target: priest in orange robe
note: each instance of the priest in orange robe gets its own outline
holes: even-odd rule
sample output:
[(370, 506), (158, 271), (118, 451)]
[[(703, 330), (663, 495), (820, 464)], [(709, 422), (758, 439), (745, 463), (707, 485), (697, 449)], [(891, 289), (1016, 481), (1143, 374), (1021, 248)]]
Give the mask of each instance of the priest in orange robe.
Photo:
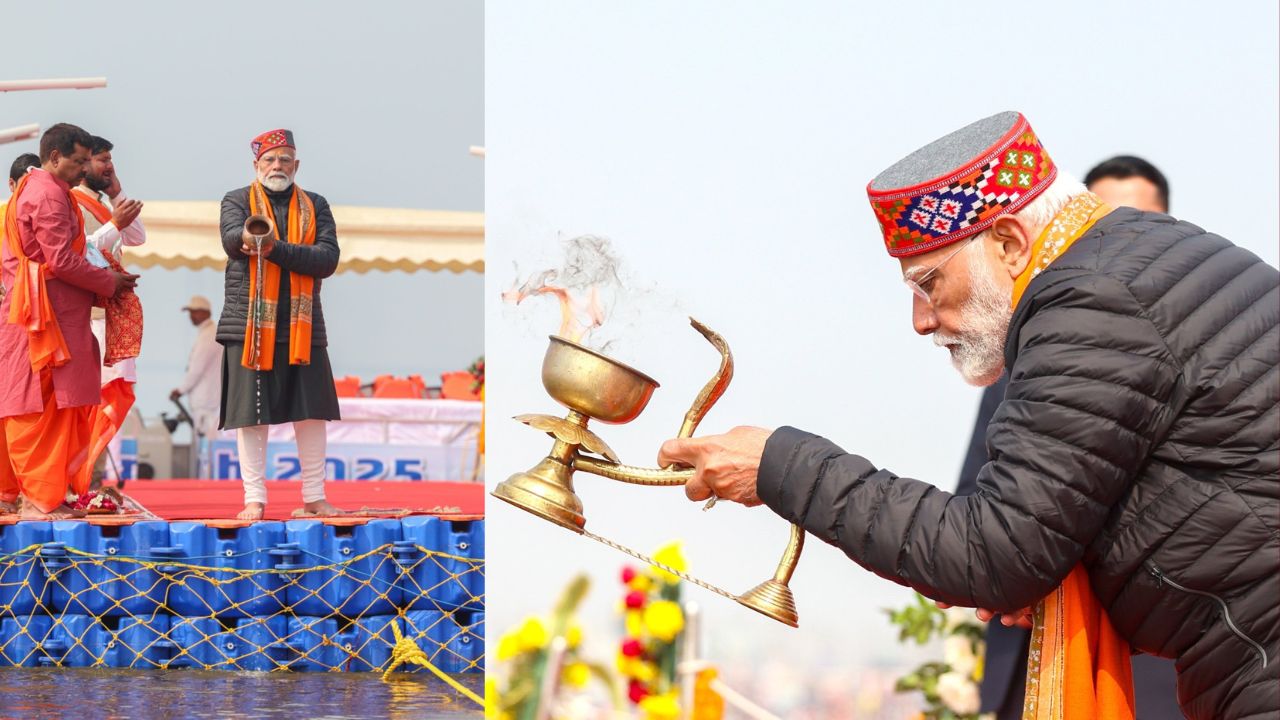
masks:
[(0, 423), (8, 448), (9, 466), (0, 471), (0, 500), (11, 502), (22, 496), (24, 519), (47, 519), (71, 516), (64, 501), (67, 490), (81, 472), (88, 455), (86, 446), (92, 410), (101, 403), (99, 347), (90, 330), (90, 312), (94, 304), (126, 293), (134, 287), (138, 276), (93, 266), (84, 258), (85, 239), (83, 221), (70, 190), (83, 179), (90, 156), (91, 135), (76, 126), (60, 123), (47, 129), (40, 142), (40, 168), (31, 170), (18, 184), (5, 212), (5, 241), (0, 252), (0, 280), (8, 290), (0, 307)]

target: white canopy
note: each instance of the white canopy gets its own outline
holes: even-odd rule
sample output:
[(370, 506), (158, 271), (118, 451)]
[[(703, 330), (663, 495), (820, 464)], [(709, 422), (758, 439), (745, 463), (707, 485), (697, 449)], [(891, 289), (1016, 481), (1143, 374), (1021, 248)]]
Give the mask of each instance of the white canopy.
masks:
[[(373, 270), (484, 272), (484, 234), (483, 213), (346, 206), (332, 206), (342, 253), (337, 272), (366, 272)], [(218, 202), (191, 202), (147, 201), (141, 217), (147, 228), (147, 241), (143, 246), (124, 248), (125, 264), (132, 267), (200, 268), (223, 269), (227, 260), (221, 245), (219, 226), (220, 207)]]

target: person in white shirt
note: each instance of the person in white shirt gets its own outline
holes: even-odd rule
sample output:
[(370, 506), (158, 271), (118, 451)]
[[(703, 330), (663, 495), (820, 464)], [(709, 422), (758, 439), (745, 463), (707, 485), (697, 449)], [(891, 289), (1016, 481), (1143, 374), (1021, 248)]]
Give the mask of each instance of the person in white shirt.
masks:
[(186, 373), (181, 385), (170, 392), (170, 398), (175, 401), (185, 395), (190, 399), (190, 412), (195, 423), (197, 435), (210, 439), (216, 432), (219, 419), (223, 346), (216, 341), (216, 325), (211, 319), (211, 303), (207, 298), (198, 295), (193, 297), (182, 310), (188, 313), (192, 324), (198, 328), (198, 336), (190, 352)]
[[(125, 197), (112, 157), (113, 143), (99, 136), (92, 136), (91, 153), (84, 178), (72, 191), (84, 219), (86, 238), (86, 258), (97, 267), (108, 267), (102, 256), (110, 255), (119, 263), (122, 258), (122, 246), (138, 246), (145, 243), (147, 233), (139, 216), (144, 203)], [(121, 380), (131, 385), (137, 383), (135, 359), (124, 359), (111, 366), (101, 366), (101, 384), (104, 389), (114, 381)], [(117, 431), (108, 445), (109, 462), (105, 462), (106, 477), (118, 479), (121, 439)], [(106, 328), (105, 309), (94, 306), (91, 316), (91, 329), (101, 349), (105, 349)]]

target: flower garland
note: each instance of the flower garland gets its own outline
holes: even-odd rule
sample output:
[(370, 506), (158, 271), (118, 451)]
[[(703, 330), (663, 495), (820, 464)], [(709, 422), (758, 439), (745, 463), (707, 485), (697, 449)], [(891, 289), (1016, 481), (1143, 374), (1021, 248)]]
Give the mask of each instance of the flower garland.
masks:
[[(674, 574), (657, 568), (624, 566), (621, 577), (625, 595), (620, 606), (625, 634), (617, 654), (617, 668), (627, 683), (627, 696), (630, 702), (639, 707), (647, 720), (673, 720), (679, 716), (678, 693), (676, 666), (678, 639), (684, 627), (684, 616), (680, 604), (680, 579)], [(657, 562), (682, 572), (688, 569), (680, 542), (674, 541), (662, 546), (653, 555)]]

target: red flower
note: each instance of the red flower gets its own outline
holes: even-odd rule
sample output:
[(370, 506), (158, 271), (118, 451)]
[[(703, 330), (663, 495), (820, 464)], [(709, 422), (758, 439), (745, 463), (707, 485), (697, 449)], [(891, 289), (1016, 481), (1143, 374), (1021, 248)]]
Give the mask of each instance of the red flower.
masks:
[(632, 591), (626, 595), (625, 602), (627, 609), (639, 609), (644, 607), (646, 600), (645, 593), (638, 591)]
[(647, 687), (636, 679), (631, 679), (628, 690), (628, 696), (631, 702), (637, 704), (641, 702), (646, 697), (651, 694)]
[(621, 575), (621, 579), (624, 584), (628, 584), (637, 576), (637, 572), (632, 566), (624, 566)]
[(638, 657), (643, 654), (644, 648), (641, 642), (634, 638), (626, 638), (622, 644), (621, 649), (622, 654), (627, 657)]

